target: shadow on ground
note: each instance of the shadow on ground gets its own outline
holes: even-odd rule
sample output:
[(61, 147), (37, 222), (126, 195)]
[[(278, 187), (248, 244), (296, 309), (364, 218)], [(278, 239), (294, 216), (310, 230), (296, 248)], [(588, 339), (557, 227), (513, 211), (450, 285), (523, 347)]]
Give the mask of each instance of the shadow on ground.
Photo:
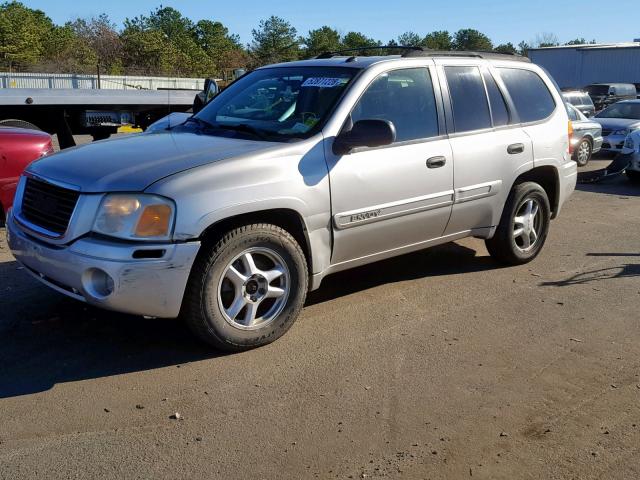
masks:
[(456, 243), (449, 243), (402, 256), (382, 261), (334, 274), (325, 278), (320, 289), (309, 294), (307, 301), (308, 305), (319, 303), (385, 284), (436, 276), (461, 274), (492, 269), (497, 269), (503, 267), (488, 256), (476, 256), (476, 251)]
[[(560, 287), (585, 284), (606, 280), (621, 278), (636, 277), (640, 276), (640, 264), (627, 264), (611, 267), (596, 269), (577, 273), (563, 280), (543, 282), (539, 286), (551, 286)], [(639, 257), (640, 253), (628, 253), (612, 252), (610, 253), (587, 253), (586, 256), (597, 257)]]
[[(21, 269), (16, 262), (0, 263), (0, 305), (4, 305), (0, 323), (0, 399), (44, 391), (59, 383), (123, 374), (181, 364), (206, 359), (216, 358), (218, 354), (194, 338), (180, 320), (148, 319), (101, 310), (67, 298), (41, 285)], [(308, 304), (315, 304), (379, 285), (430, 276), (459, 274), (499, 267), (488, 257), (476, 257), (474, 250), (452, 243), (330, 276), (326, 278), (321, 289), (310, 294)]]

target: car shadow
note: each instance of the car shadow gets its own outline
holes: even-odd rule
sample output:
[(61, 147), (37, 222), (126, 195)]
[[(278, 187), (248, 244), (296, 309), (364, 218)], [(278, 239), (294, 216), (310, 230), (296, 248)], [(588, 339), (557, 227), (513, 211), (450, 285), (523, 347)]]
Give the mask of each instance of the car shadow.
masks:
[(580, 191), (591, 193), (614, 195), (628, 197), (633, 197), (640, 196), (640, 185), (631, 183), (624, 174), (620, 174), (613, 177), (605, 179), (599, 182), (578, 184), (575, 188)]
[(149, 319), (101, 310), (66, 297), (42, 285), (26, 273), (16, 261), (0, 262), (0, 394), (0, 399), (45, 391), (60, 383), (103, 377), (178, 365), (219, 356), (191, 334), (183, 323), (177, 320)]
[(456, 243), (448, 243), (401, 256), (336, 273), (325, 278), (319, 289), (309, 293), (307, 300), (307, 306), (327, 301), (382, 285), (428, 277), (461, 274), (486, 270), (504, 268), (489, 256), (478, 256), (475, 250)]
[[(0, 317), (0, 398), (14, 397), (45, 391), (57, 384), (173, 366), (217, 357), (221, 355), (196, 339), (180, 320), (149, 319), (101, 310), (68, 298), (49, 289), (32, 278), (15, 262), (0, 263), (0, 303), (3, 307)], [(473, 249), (451, 243), (333, 275), (325, 279), (321, 288), (309, 295), (307, 305), (316, 304), (380, 285), (430, 276), (447, 275), (490, 269), (499, 268), (489, 257), (478, 257)]]

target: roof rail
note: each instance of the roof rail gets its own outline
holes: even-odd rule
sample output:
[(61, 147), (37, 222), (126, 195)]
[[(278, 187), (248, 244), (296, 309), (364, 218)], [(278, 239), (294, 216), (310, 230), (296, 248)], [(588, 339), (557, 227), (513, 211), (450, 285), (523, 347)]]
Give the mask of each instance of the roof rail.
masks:
[(476, 57), (486, 59), (497, 59), (519, 61), (530, 63), (530, 59), (515, 53), (503, 53), (492, 51), (462, 51), (440, 50), (434, 50), (424, 49), (421, 47), (414, 47), (412, 50), (404, 52), (402, 56), (406, 58), (415, 57), (434, 57), (439, 56), (462, 57)]
[(412, 46), (406, 46), (389, 45), (385, 46), (370, 46), (347, 49), (336, 51), (330, 51), (324, 52), (313, 58), (318, 59), (327, 59), (346, 53), (357, 52), (369, 50), (381, 50), (385, 49), (406, 50), (406, 54), (410, 51), (414, 51), (423, 50), (422, 47)]

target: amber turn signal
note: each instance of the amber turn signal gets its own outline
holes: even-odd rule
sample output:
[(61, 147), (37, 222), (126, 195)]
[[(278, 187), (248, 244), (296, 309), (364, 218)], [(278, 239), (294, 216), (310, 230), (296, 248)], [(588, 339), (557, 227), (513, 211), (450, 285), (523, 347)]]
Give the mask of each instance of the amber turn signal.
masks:
[(574, 147), (572, 143), (573, 132), (574, 134), (573, 126), (571, 121), (568, 121), (568, 136), (569, 142), (568, 153), (573, 155)]
[(151, 237), (164, 236), (168, 234), (172, 211), (168, 205), (158, 204), (154, 205), (150, 205), (145, 208), (138, 221), (135, 232), (135, 235), (139, 237)]

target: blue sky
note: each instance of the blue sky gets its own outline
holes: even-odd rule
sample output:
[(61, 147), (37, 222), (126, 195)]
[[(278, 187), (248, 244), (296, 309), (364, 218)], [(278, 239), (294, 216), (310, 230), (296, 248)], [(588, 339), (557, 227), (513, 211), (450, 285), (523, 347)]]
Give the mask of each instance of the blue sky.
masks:
[(640, 37), (640, 18), (623, 12), (638, 12), (634, 0), (620, 0), (613, 2), (598, 0), (460, 0), (456, 1), (398, 0), (394, 1), (372, 0), (368, 1), (340, 0), (307, 1), (259, 0), (220, 1), (190, 0), (109, 0), (101, 2), (70, 0), (22, 0), (25, 5), (43, 10), (57, 23), (63, 23), (69, 19), (107, 13), (118, 25), (126, 18), (149, 12), (160, 4), (178, 9), (185, 15), (196, 20), (203, 18), (219, 20), (240, 36), (244, 44), (250, 41), (252, 28), (262, 19), (272, 15), (278, 15), (290, 21), (298, 30), (298, 34), (306, 34), (308, 30), (325, 24), (335, 27), (342, 33), (355, 29), (384, 42), (408, 30), (423, 34), (435, 30), (455, 31), (461, 28), (475, 28), (486, 34), (496, 43), (530, 41), (543, 32), (555, 33), (562, 42), (578, 37), (605, 42), (629, 41)]

